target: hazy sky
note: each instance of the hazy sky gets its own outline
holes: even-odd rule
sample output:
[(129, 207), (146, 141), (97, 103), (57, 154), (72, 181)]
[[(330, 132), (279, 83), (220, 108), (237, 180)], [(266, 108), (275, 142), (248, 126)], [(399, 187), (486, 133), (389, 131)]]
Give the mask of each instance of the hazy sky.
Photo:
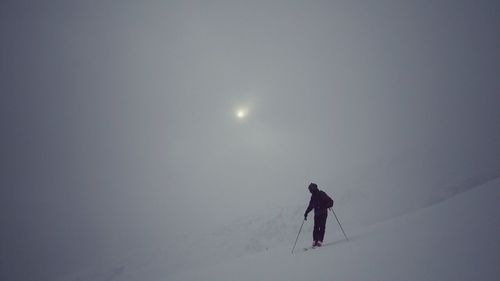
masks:
[[(0, 125), (1, 132), (0, 225), (0, 280), (47, 280), (128, 247), (140, 247), (143, 242), (208, 227), (270, 206), (306, 203), (306, 186), (311, 180), (337, 194), (348, 191), (346, 184), (358, 180), (360, 173), (387, 183), (391, 168), (400, 169), (398, 182), (421, 184), (419, 177), (436, 184), (442, 171), (465, 178), (500, 167), (500, 6), (497, 1), (343, 1), (2, 1), (0, 7)], [(240, 107), (248, 112), (244, 119), (236, 116)], [(403, 170), (415, 166), (421, 167), (417, 172)]]

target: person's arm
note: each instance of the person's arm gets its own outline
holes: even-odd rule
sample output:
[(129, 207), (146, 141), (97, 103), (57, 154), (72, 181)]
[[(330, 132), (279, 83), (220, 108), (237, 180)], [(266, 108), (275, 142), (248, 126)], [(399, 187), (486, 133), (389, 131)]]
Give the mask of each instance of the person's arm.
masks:
[(312, 195), (308, 206), (304, 214), (304, 220), (307, 220), (307, 216), (309, 212), (313, 209), (312, 199)]

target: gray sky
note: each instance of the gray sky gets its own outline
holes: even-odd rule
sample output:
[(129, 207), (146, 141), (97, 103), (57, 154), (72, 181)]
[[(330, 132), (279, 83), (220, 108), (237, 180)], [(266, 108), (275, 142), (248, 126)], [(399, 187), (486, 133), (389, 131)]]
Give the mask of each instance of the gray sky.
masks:
[[(204, 229), (263, 208), (307, 202), (306, 185), (312, 180), (337, 195), (357, 189), (365, 189), (372, 180), (399, 190), (398, 197), (419, 192), (419, 186), (434, 186), (449, 177), (466, 178), (500, 169), (500, 145), (500, 6), (493, 1), (381, 1), (3, 1), (0, 7), (0, 116), (2, 167), (0, 198), (0, 280), (47, 280), (119, 251), (185, 232)], [(245, 119), (236, 118), (238, 107), (249, 111)]]

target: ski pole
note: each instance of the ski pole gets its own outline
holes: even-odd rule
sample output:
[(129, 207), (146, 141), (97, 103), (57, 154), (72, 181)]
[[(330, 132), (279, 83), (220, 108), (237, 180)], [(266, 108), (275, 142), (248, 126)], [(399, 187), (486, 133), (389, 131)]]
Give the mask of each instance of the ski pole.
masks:
[(334, 212), (332, 208), (329, 209), (333, 212), (333, 213), (343, 233), (347, 241), (349, 241), (349, 240), (339, 220), (335, 212)]
[(302, 223), (297, 236), (291, 253), (293, 254), (294, 249), (298, 240), (299, 236), (301, 232), (301, 230), (305, 221), (305, 218), (302, 222)]

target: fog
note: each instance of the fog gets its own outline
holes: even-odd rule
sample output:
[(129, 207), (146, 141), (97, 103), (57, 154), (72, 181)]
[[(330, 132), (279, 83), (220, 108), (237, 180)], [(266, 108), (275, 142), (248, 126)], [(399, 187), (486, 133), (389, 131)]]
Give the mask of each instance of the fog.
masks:
[[(411, 201), (416, 196), (426, 196), (432, 188), (475, 177), (486, 177), (500, 170), (500, 98), (499, 5), (489, 1), (381, 1), (3, 1), (0, 9), (1, 177), (0, 202), (0, 280), (46, 280), (153, 243), (165, 243), (177, 235), (204, 231), (244, 215), (275, 206), (308, 203), (307, 185), (312, 181), (340, 199), (362, 193), (380, 195), (377, 204), (390, 205)], [(240, 107), (248, 112), (243, 119), (236, 115)]]

